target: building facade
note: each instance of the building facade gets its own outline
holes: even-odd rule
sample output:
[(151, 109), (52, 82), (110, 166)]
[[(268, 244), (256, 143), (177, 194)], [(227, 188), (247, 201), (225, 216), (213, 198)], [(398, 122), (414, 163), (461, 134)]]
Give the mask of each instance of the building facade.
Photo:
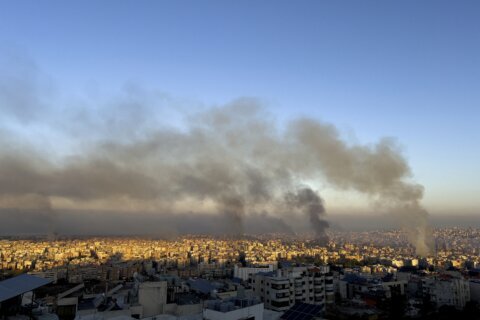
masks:
[[(287, 269), (280, 269), (275, 272), (259, 273), (251, 276), (251, 282), (253, 293), (260, 298), (265, 305), (265, 308), (277, 311), (285, 311), (292, 307), (295, 303), (305, 303), (318, 305), (324, 308), (327, 301), (333, 301), (333, 280), (328, 272), (328, 267), (317, 268), (317, 267), (296, 267)], [(328, 299), (326, 288), (327, 284), (329, 286)]]
[(423, 295), (429, 298), (431, 302), (435, 303), (438, 308), (444, 305), (452, 306), (460, 310), (464, 308), (467, 302), (470, 301), (470, 289), (469, 282), (462, 278), (447, 277), (449, 278), (442, 277), (444, 278), (430, 278), (422, 279), (422, 291)]
[(234, 277), (237, 278), (247, 281), (251, 275), (253, 275), (262, 272), (270, 272), (275, 270), (275, 266), (272, 264), (268, 264), (270, 265), (263, 266), (245, 267), (241, 267), (237, 265), (235, 265), (234, 270)]

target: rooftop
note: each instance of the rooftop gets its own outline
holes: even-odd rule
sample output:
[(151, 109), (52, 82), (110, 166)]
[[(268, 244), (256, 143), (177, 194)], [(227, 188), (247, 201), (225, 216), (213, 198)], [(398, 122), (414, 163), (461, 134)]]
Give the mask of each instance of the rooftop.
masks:
[(46, 279), (31, 275), (27, 274), (22, 274), (22, 275), (5, 280), (0, 282), (0, 302), (10, 299), (14, 297), (33, 290), (53, 282), (54, 281), (50, 279)]

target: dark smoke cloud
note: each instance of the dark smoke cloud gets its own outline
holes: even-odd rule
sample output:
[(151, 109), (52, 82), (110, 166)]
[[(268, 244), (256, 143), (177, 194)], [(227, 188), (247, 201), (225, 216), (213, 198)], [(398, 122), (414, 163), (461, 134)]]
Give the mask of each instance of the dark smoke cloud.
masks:
[(302, 119), (293, 122), (291, 126), (291, 136), (296, 138), (299, 151), (307, 156), (306, 161), (313, 167), (317, 166), (321, 168), (326, 179), (332, 184), (342, 189), (352, 189), (368, 195), (382, 208), (392, 212), (409, 232), (411, 242), (416, 246), (418, 254), (425, 255), (430, 252), (433, 244), (428, 225), (428, 214), (420, 203), (423, 196), (423, 186), (410, 181), (406, 178), (411, 177), (411, 172), (407, 162), (402, 156), (394, 141), (390, 139), (384, 139), (374, 146), (349, 145), (340, 139), (338, 131), (334, 126), (320, 123), (311, 119)]
[[(209, 109), (196, 113), (187, 113), (184, 123), (174, 127), (153, 120), (160, 111), (145, 105), (148, 97), (140, 98), (137, 93), (128, 103), (118, 105), (120, 113), (114, 117), (105, 115), (102, 105), (77, 107), (61, 115), (66, 125), (58, 129), (48, 122), (37, 121), (68, 141), (69, 154), (50, 153), (38, 141), (16, 145), (9, 139), (0, 139), (0, 207), (7, 211), (28, 209), (46, 213), (54, 225), (63, 210), (77, 208), (109, 212), (127, 209), (135, 221), (150, 231), (147, 221), (155, 221), (156, 217), (171, 217), (172, 221), (180, 215), (187, 221), (206, 219), (218, 232), (239, 235), (250, 230), (252, 219), (272, 221), (278, 230), (290, 231), (290, 222), (303, 219), (320, 241), (326, 241), (325, 211), (322, 199), (314, 190), (318, 181), (325, 181), (336, 189), (358, 191), (370, 197), (373, 202), (397, 216), (401, 216), (405, 227), (410, 231), (411, 239), (419, 254), (427, 254), (430, 247), (426, 211), (419, 205), (423, 194), (423, 187), (410, 181), (411, 175), (409, 167), (393, 140), (384, 139), (375, 145), (353, 145), (341, 138), (338, 131), (333, 125), (306, 118), (291, 121), (285, 126), (279, 126), (255, 99), (240, 99), (224, 106)], [(10, 105), (1, 107), (6, 114), (16, 108), (10, 98), (0, 96), (0, 101)], [(18, 87), (7, 89), (36, 95), (20, 81)], [(31, 104), (42, 98), (17, 102), (28, 113)], [(50, 229), (65, 233), (71, 233), (74, 224)], [(69, 122), (76, 128), (72, 131), (65, 130)], [(81, 113), (85, 122), (73, 118)], [(108, 104), (107, 110), (115, 111), (115, 105)], [(83, 217), (85, 211), (79, 211), (78, 220)], [(108, 213), (104, 219), (116, 216)], [(212, 215), (219, 219), (207, 219)], [(143, 115), (133, 116), (137, 111)]]
[[(129, 236), (129, 235), (168, 238), (186, 234), (195, 234), (226, 235), (226, 231), (231, 227), (231, 221), (223, 215), (196, 212), (169, 214), (153, 214), (149, 212), (129, 212), (117, 210), (113, 211), (89, 210), (70, 210), (56, 209), (55, 229), (52, 231), (52, 222), (50, 213), (42, 211), (39, 207), (30, 209), (0, 209), (0, 235), (30, 235), (34, 234), (43, 235), (48, 234), (53, 236), (56, 234), (73, 236), (80, 235)], [(269, 233), (294, 234), (293, 230), (281, 219), (266, 213), (252, 213), (245, 217), (243, 224), (250, 234), (257, 235)]]
[(326, 235), (326, 230), (329, 226), (327, 221), (323, 220), (323, 216), (325, 215), (325, 209), (323, 205), (323, 201), (317, 193), (308, 187), (300, 188), (296, 193), (291, 192), (287, 193), (285, 197), (287, 203), (293, 208), (297, 208), (301, 210), (308, 218), (316, 235), (316, 239), (325, 245), (328, 239)]

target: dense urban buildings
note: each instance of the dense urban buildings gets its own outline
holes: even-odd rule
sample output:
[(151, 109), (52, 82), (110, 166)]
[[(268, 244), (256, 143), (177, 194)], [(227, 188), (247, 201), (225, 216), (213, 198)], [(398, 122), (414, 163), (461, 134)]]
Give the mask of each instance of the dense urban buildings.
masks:
[(176, 319), (251, 319), (280, 319), (299, 309), (315, 306), (315, 317), (334, 319), (362, 317), (387, 318), (396, 312), (406, 318), (434, 316), (446, 308), (451, 312), (478, 312), (480, 285), (479, 229), (444, 228), (435, 230), (435, 253), (425, 257), (416, 255), (403, 232), (395, 230), (368, 232), (330, 231), (330, 242), (322, 247), (312, 240), (274, 234), (234, 239), (205, 236), (187, 236), (171, 239), (121, 238), (68, 238), (55, 240), (3, 238), (0, 242), (0, 263), (3, 278), (11, 278), (18, 274), (25, 273), (48, 280), (45, 286), (35, 290), (36, 307), (64, 319), (107, 319), (116, 315), (146, 319), (163, 315)]
[(332, 1), (104, 0), (100, 1), (0, 0), (0, 320), (289, 320), (480, 319), (480, 169), (480, 1)]

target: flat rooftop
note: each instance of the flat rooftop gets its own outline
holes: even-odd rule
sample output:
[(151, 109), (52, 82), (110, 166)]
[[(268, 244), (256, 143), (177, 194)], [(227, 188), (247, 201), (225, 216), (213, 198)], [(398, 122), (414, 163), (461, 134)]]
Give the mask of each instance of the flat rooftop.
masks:
[(23, 274), (0, 282), (0, 302), (7, 300), (38, 288), (53, 282), (54, 281), (50, 279), (46, 279), (39, 277), (27, 274)]

